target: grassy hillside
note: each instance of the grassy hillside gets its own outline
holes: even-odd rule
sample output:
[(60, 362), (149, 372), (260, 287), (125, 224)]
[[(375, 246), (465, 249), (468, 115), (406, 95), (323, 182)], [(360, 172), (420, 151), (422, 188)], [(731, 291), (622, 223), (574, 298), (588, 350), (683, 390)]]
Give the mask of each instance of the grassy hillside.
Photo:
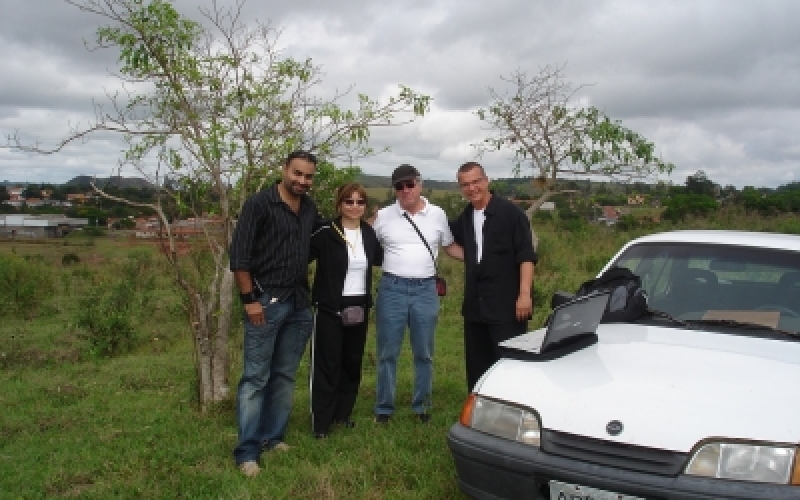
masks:
[[(235, 409), (232, 402), (222, 404), (206, 415), (199, 415), (194, 406), (192, 346), (179, 292), (174, 288), (153, 245), (128, 240), (73, 238), (36, 243), (0, 242), (0, 263), (13, 261), (43, 271), (48, 281), (35, 286), (34, 307), (13, 312), (6, 304), (0, 310), (0, 420), (0, 498), (161, 498), (452, 499), (465, 498), (457, 488), (455, 472), (445, 441), (447, 430), (457, 419), (466, 392), (459, 308), (463, 284), (461, 264), (443, 257), (442, 271), (449, 281), (450, 295), (443, 299), (437, 332), (432, 424), (424, 427), (415, 420), (410, 408), (412, 370), (407, 341), (399, 365), (398, 412), (387, 429), (371, 421), (375, 391), (375, 332), (371, 329), (364, 364), (364, 381), (355, 412), (356, 428), (348, 430), (337, 429), (327, 440), (313, 440), (309, 420), (308, 355), (303, 359), (287, 441), (293, 448), (287, 453), (268, 453), (262, 458), (266, 471), (253, 480), (242, 477), (233, 465), (231, 452), (236, 442)], [(542, 324), (549, 311), (549, 298), (556, 289), (575, 290), (581, 282), (595, 274), (625, 241), (644, 232), (672, 227), (664, 226), (631, 233), (594, 225), (568, 232), (555, 223), (536, 222), (540, 259), (536, 270), (534, 327)], [(153, 278), (128, 297), (137, 304), (133, 348), (108, 359), (90, 354), (87, 329), (78, 325), (77, 316), (86, 305), (85, 298), (117, 282), (133, 261), (142, 275), (131, 279)], [(800, 232), (796, 219), (731, 216), (709, 220), (691, 219), (683, 227), (736, 228)], [(242, 328), (237, 323), (231, 343), (231, 387), (235, 387), (241, 368)], [(62, 265), (66, 254), (74, 254), (81, 262)]]

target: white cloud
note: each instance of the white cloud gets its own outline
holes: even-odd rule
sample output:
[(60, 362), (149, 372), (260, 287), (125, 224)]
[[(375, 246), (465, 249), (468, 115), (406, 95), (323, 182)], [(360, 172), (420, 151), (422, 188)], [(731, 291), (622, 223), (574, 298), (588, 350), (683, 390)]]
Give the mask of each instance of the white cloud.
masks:
[[(387, 174), (401, 162), (416, 164), (427, 178), (452, 179), (459, 164), (475, 157), (471, 145), (484, 134), (472, 111), (488, 102), (487, 86), (501, 86), (500, 77), (520, 68), (533, 73), (546, 64), (566, 64), (565, 75), (573, 84), (588, 84), (579, 94), (579, 103), (595, 105), (654, 142), (664, 159), (677, 165), (671, 181), (682, 184), (685, 176), (704, 169), (711, 179), (722, 184), (776, 186), (800, 178), (800, 92), (800, 30), (796, 29), (800, 3), (790, 0), (699, 0), (694, 2), (618, 0), (496, 0), (405, 0), (328, 2), (320, 0), (299, 1), (251, 0), (244, 5), (242, 19), (267, 21), (284, 30), (280, 42), (288, 56), (310, 58), (323, 66), (324, 78), (319, 93), (329, 96), (350, 86), (377, 99), (395, 93), (400, 82), (434, 97), (431, 113), (411, 126), (375, 130), (371, 136), (376, 147), (390, 145), (392, 152), (362, 162), (365, 172)], [(24, 137), (54, 145), (72, 125), (92, 119), (92, 102), (119, 85), (108, 73), (116, 66), (114, 50), (87, 51), (83, 40), (91, 41), (103, 20), (61, 2), (49, 2), (46, 9), (29, 0), (6, 0), (0, 24), (0, 47), (4, 54), (0, 76), (0, 133), (5, 135), (18, 129)], [(105, 135), (86, 144), (76, 144), (55, 155), (42, 157), (0, 150), (0, 178), (14, 180), (19, 174), (34, 180), (62, 182), (77, 174), (104, 175), (116, 164), (123, 146)], [(513, 163), (506, 153), (485, 156), (483, 162), (492, 177), (510, 176)], [(175, 0), (182, 14), (201, 20), (197, 6), (212, 3)], [(233, 5), (233, 0), (219, 0), (222, 5)]]

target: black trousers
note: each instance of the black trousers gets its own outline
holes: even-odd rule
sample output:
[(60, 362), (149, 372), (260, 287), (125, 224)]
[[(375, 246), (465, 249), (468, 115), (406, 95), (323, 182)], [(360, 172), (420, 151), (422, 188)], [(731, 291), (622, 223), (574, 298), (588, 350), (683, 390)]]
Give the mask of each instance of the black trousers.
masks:
[(466, 365), (466, 371), (468, 390), (472, 390), (479, 379), (501, 356), (498, 343), (527, 332), (527, 321), (501, 324), (494, 324), (464, 320), (464, 338)]
[[(362, 363), (367, 333), (367, 313), (364, 322), (358, 325), (346, 327), (341, 324), (341, 317), (333, 312), (318, 309), (316, 317), (316, 323), (312, 346), (313, 365), (312, 369), (311, 392), (312, 425), (314, 432), (328, 432), (333, 422), (349, 420), (355, 403), (361, 380)], [(367, 299), (363, 296), (353, 297), (342, 297), (342, 306), (364, 305)]]

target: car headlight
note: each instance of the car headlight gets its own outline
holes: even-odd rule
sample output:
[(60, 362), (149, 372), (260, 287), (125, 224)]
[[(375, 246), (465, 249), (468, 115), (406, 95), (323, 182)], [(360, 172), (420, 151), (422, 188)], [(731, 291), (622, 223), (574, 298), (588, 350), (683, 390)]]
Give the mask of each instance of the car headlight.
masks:
[(502, 438), (535, 446), (540, 446), (541, 427), (539, 420), (535, 413), (529, 410), (471, 393), (461, 413), (460, 422), (464, 426)]
[(686, 469), (687, 474), (692, 475), (726, 479), (783, 484), (800, 484), (800, 461), (795, 465), (795, 458), (797, 454), (797, 448), (793, 446), (769, 445), (729, 442), (711, 442), (700, 447), (693, 455)]

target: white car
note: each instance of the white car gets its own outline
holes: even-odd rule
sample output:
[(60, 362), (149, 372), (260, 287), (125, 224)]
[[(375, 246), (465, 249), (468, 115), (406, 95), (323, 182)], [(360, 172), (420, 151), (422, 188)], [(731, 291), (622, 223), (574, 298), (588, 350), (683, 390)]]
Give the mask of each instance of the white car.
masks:
[[(600, 274), (614, 266), (627, 268), (641, 278), (652, 312), (631, 323), (594, 323), (569, 307), (589, 307), (590, 298), (557, 308), (548, 327), (506, 342), (508, 357), (500, 360), (477, 382), (448, 438), (462, 491), (478, 499), (519, 498), (562, 500), (615, 499), (800, 499), (800, 236), (732, 231), (675, 231), (638, 238), (625, 245)], [(588, 321), (580, 341), (563, 343), (548, 357), (546, 341), (558, 320), (557, 313)]]

